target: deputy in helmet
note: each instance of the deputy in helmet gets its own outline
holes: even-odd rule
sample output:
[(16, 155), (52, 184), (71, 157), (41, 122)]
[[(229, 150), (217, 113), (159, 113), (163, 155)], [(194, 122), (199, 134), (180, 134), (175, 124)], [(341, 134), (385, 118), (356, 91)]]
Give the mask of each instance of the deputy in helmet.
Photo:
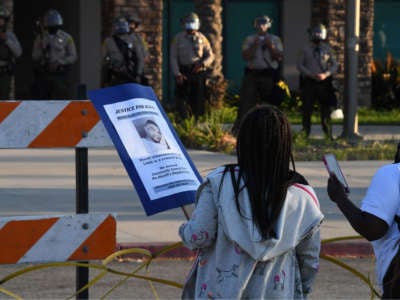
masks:
[(71, 98), (70, 92), (71, 88), (69, 81), (69, 76), (72, 66), (77, 60), (77, 52), (74, 40), (70, 34), (62, 30), (63, 22), (61, 14), (56, 9), (49, 9), (43, 17), (43, 29), (36, 36), (34, 41), (32, 54), (35, 70), (35, 78), (32, 91), (34, 99), (67, 99)]
[(252, 23), (255, 33), (246, 37), (242, 45), (242, 57), (246, 64), (240, 92), (240, 98), (238, 108), (238, 116), (233, 128), (235, 134), (241, 119), (246, 113), (246, 112), (259, 103), (268, 103), (278, 105), (281, 103), (276, 98), (274, 94), (275, 86), (280, 77), (279, 70), (283, 56), (283, 46), (281, 38), (268, 32), (272, 25), (272, 20), (266, 15), (261, 15), (254, 18)]
[(142, 51), (135, 37), (131, 36), (130, 31), (129, 24), (125, 17), (118, 17), (113, 24), (113, 31), (112, 36), (108, 37), (104, 40), (102, 49), (103, 61), (103, 86), (109, 86), (127, 83), (141, 83), (141, 79), (143, 74), (144, 62), (144, 58), (141, 51)]
[[(148, 49), (148, 45), (143, 34), (140, 29), (141, 27), (141, 20), (138, 15), (134, 14), (129, 14), (125, 15), (125, 17), (129, 25), (129, 30), (130, 28), (129, 34), (131, 35), (132, 41), (133, 41), (139, 45), (140, 51), (138, 54), (144, 62), (144, 66), (148, 64), (150, 60), (149, 50)], [(141, 79), (141, 84), (148, 85), (148, 81), (147, 77), (143, 75)]]
[(325, 41), (327, 37), (327, 30), (324, 24), (317, 24), (317, 25), (309, 29), (310, 40), (315, 43), (317, 44), (321, 42), (321, 41)]
[(192, 115), (196, 117), (203, 115), (205, 112), (206, 103), (208, 100), (206, 97), (206, 84), (207, 74), (206, 70), (211, 67), (214, 60), (214, 54), (209, 41), (199, 30), (200, 26), (200, 21), (198, 15), (192, 12), (181, 19), (183, 30), (175, 36), (171, 44), (170, 51), (170, 63), (173, 74), (175, 78), (175, 104), (182, 118)]
[(61, 15), (60, 14), (57, 10), (52, 9), (48, 11), (47, 11), (43, 19), (44, 25), (44, 26), (48, 31), (50, 34), (54, 35), (61, 28), (63, 24), (63, 20)]
[(197, 14), (195, 13), (191, 13), (186, 16), (185, 16), (183, 20), (184, 24), (184, 28), (189, 31), (198, 31), (200, 27), (200, 20)]
[(0, 5), (0, 100), (6, 100), (10, 99), (11, 84), (11, 80), (14, 73), (15, 60), (22, 54), (22, 49), (20, 43), (15, 34), (7, 29), (8, 22), (10, 17), (9, 11), (4, 7)]
[(120, 18), (115, 19), (113, 25), (113, 33), (118, 35), (122, 35), (127, 34), (130, 32), (129, 24), (125, 18), (124, 17), (120, 17)]
[(303, 118), (302, 122), (304, 135), (308, 137), (311, 130), (311, 119), (314, 103), (318, 101), (320, 109), (321, 126), (327, 139), (333, 140), (332, 129), (330, 113), (337, 107), (337, 99), (335, 94), (335, 90), (332, 84), (333, 76), (337, 71), (338, 65), (332, 49), (326, 40), (327, 36), (327, 30), (324, 24), (317, 24), (308, 30), (309, 40), (305, 46), (300, 51), (297, 62), (297, 68), (300, 73), (300, 87), (302, 94), (303, 105), (302, 109), (303, 113)]

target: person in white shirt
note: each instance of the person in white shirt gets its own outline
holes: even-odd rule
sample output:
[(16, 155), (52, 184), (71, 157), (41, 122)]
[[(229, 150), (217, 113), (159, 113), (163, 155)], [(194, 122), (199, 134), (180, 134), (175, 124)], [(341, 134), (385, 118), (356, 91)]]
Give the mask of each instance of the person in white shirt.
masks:
[(332, 132), (331, 115), (332, 111), (337, 107), (337, 100), (334, 87), (332, 83), (335, 74), (337, 73), (338, 67), (337, 59), (332, 47), (327, 40), (327, 29), (325, 25), (321, 24), (317, 24), (309, 29), (309, 41), (300, 49), (297, 61), (297, 68), (300, 74), (300, 87), (302, 99), (302, 131), (305, 137), (309, 137), (311, 130), (311, 118), (315, 103), (319, 103), (320, 113), (320, 121), (326, 139), (333, 140)]
[(333, 173), (329, 176), (327, 189), (329, 197), (336, 203), (353, 228), (361, 235), (371, 242), (376, 258), (376, 272), (378, 281), (381, 286), (383, 292), (382, 299), (395, 299), (400, 298), (400, 253), (399, 249), (400, 233), (400, 149), (398, 146), (394, 164), (390, 164), (380, 167), (374, 175), (360, 208), (354, 205), (348, 197), (344, 187), (339, 181)]

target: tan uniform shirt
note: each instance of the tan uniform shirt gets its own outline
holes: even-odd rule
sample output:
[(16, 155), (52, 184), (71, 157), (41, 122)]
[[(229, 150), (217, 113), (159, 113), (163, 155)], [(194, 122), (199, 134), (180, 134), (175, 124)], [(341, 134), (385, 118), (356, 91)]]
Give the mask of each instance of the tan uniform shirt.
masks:
[(12, 54), (13, 57), (7, 60), (4, 60), (0, 59), (0, 66), (5, 66), (9, 64), (11, 59), (18, 57), (22, 54), (22, 48), (19, 41), (16, 36), (13, 32), (8, 31), (4, 34), (6, 34), (5, 42), (5, 46), (9, 49)]
[[(246, 64), (247, 68), (254, 70), (269, 69), (267, 68), (277, 69), (279, 66), (279, 62), (273, 59), (271, 56), (270, 50), (266, 47), (263, 47), (260, 43), (256, 49), (253, 56), (248, 60), (247, 59)], [(252, 34), (254, 35), (247, 36), (242, 45), (242, 51), (249, 49), (254, 44), (256, 39), (265, 38), (271, 39), (272, 42), (276, 49), (283, 52), (283, 45), (281, 40), (278, 36), (271, 34), (267, 33), (263, 36), (256, 34)]]
[[(103, 45), (102, 50), (103, 62), (110, 68), (120, 72), (127, 72), (126, 62), (123, 54), (118, 47), (113, 37), (112, 36), (105, 39)], [(137, 59), (135, 68), (137, 74), (142, 74), (144, 66), (144, 58), (142, 54), (142, 49), (135, 36), (128, 34), (123, 34), (118, 36), (127, 43), (137, 55)]]
[(307, 77), (313, 77), (317, 74), (321, 73), (325, 73), (329, 76), (333, 75), (337, 72), (338, 66), (335, 56), (332, 49), (328, 43), (322, 42), (319, 45), (319, 53), (317, 53), (315, 43), (310, 42), (301, 50), (298, 57), (297, 66), (298, 71), (303, 75)]
[(62, 30), (58, 30), (55, 35), (51, 35), (47, 32), (44, 32), (43, 35), (39, 35), (35, 38), (33, 46), (32, 58), (34, 62), (40, 62), (44, 64), (55, 64), (65, 66), (73, 64), (77, 61), (77, 53), (75, 44), (73, 39), (71, 35)]
[(179, 33), (175, 36), (173, 41), (171, 45), (170, 54), (170, 62), (173, 74), (176, 76), (180, 74), (179, 65), (188, 66), (193, 64), (197, 62), (201, 62), (204, 66), (206, 68), (210, 67), (214, 60), (214, 54), (210, 44), (207, 38), (201, 33), (197, 31), (192, 35), (187, 33), (184, 31)]

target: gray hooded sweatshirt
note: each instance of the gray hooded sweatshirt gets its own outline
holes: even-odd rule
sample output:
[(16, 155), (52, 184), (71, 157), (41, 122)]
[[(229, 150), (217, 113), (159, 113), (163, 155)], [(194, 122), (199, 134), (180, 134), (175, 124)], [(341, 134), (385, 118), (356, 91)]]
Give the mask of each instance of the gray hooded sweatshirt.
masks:
[(291, 185), (288, 189), (285, 201), (275, 228), (276, 238), (263, 240), (257, 228), (253, 223), (250, 204), (247, 192), (243, 191), (238, 195), (244, 217), (239, 214), (236, 206), (233, 189), (229, 172), (223, 179), (223, 184), (220, 192), (220, 185), (224, 168), (220, 167), (209, 174), (199, 191), (195, 209), (189, 221), (180, 227), (179, 232), (183, 242), (188, 248), (199, 251), (192, 269), (189, 274), (183, 290), (182, 298), (209, 299), (304, 299), (311, 290), (311, 286), (319, 266), (320, 240), (319, 227), (324, 215), (320, 212), (318, 200), (313, 189), (309, 185), (295, 184)]

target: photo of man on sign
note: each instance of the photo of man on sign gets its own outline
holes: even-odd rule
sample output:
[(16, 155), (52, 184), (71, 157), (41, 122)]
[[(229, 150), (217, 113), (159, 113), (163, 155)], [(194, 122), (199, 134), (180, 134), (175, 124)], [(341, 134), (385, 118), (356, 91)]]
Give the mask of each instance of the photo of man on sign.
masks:
[(138, 131), (142, 141), (146, 149), (150, 153), (156, 153), (165, 151), (171, 149), (160, 129), (159, 125), (152, 119), (148, 118), (136, 120), (134, 122), (135, 126)]

